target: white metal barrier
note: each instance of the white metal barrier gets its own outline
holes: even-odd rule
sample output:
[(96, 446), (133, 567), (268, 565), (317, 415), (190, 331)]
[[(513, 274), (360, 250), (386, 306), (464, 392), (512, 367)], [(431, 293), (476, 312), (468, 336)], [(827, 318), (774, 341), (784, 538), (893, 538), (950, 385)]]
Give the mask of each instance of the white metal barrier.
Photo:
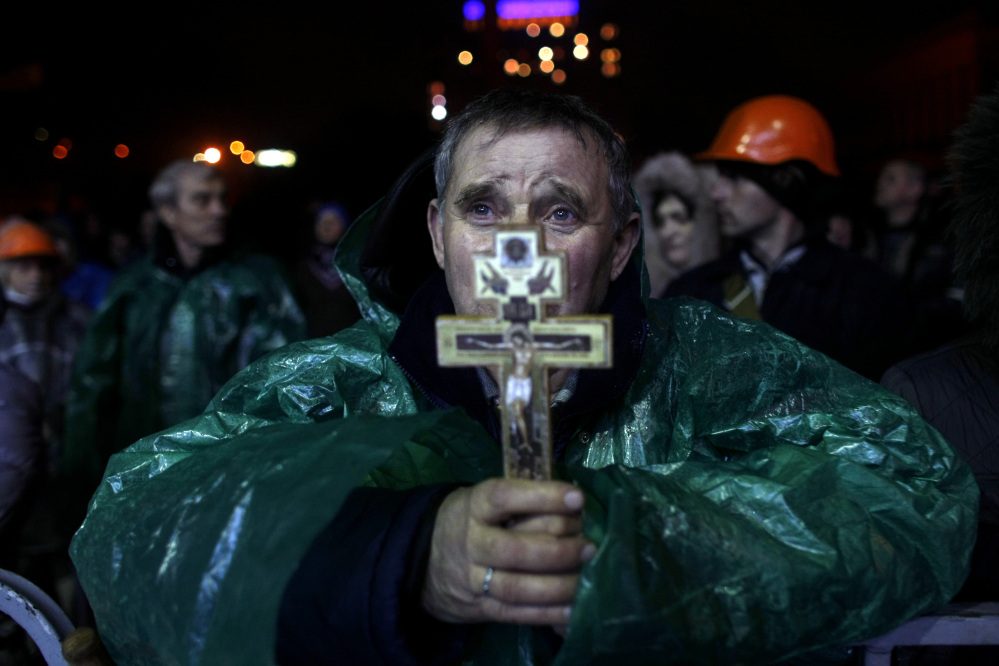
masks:
[(916, 618), (882, 636), (865, 642), (865, 666), (890, 666), (893, 647), (902, 646), (948, 646), (999, 645), (999, 603), (978, 603), (950, 604), (933, 613)]
[(9, 571), (0, 569), (0, 611), (8, 615), (25, 630), (35, 643), (46, 662), (51, 666), (66, 666), (67, 662), (63, 657), (61, 649), (61, 641), (72, 632), (74, 628), (70, 620), (54, 600), (32, 583), (20, 576)]

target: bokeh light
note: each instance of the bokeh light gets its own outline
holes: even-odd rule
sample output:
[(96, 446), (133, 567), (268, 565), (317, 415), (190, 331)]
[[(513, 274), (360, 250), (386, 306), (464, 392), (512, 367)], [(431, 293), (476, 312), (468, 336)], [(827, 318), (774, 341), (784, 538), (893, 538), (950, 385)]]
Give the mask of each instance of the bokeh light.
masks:
[(124, 144), (119, 144), (115, 146), (114, 152), (116, 156), (120, 158), (124, 158), (128, 156), (130, 151), (128, 147)]
[(504, 66), (504, 70), (508, 75), (512, 76), (517, 74), (519, 66), (519, 62), (512, 58), (505, 61)]
[(214, 164), (220, 161), (221, 157), (221, 152), (216, 148), (212, 147), (207, 149), (204, 151), (205, 161)]
[(206, 161), (206, 158), (204, 153), (200, 153), (195, 154), (193, 158), (194, 163), (195, 162), (202, 162)]
[(242, 163), (247, 164), (252, 164), (254, 161), (255, 155), (253, 151), (249, 150), (243, 150), (240, 155), (240, 159)]
[(72, 148), (72, 141), (67, 138), (63, 138), (58, 141), (58, 145), (64, 147), (67, 151)]
[(440, 95), (444, 94), (445, 90), (445, 85), (440, 81), (435, 81), (428, 85), (428, 90), (431, 95)]
[(255, 163), (261, 166), (270, 167), (277, 167), (279, 166), (290, 167), (294, 166), (297, 160), (297, 156), (295, 152), (289, 150), (269, 149), (258, 151), (255, 157)]
[(469, 65), (473, 60), (473, 56), (471, 52), (466, 50), (459, 53), (458, 60), (461, 65)]
[(588, 36), (584, 33), (580, 33), (575, 36), (573, 41), (577, 45), (586, 46), (588, 43)]
[(554, 71), (555, 67), (554, 63), (550, 60), (544, 60), (540, 63), (539, 68), (543, 73), (550, 73)]
[(540, 49), (538, 53), (539, 58), (543, 61), (549, 61), (553, 59), (554, 54), (553, 50), (549, 47), (545, 46)]
[(49, 133), (47, 129), (40, 127), (35, 130), (34, 138), (39, 141), (46, 141), (49, 137)]
[(583, 45), (577, 45), (573, 50), (573, 56), (579, 60), (583, 60), (587, 58), (589, 54), (587, 47)]
[(431, 116), (436, 120), (440, 121), (444, 119), (447, 115), (447, 111), (445, 107), (439, 105), (435, 105), (431, 112)]
[(601, 51), (601, 58), (602, 62), (607, 63), (614, 63), (619, 61), (621, 56), (620, 51), (615, 48), (608, 48)]
[(245, 145), (240, 141), (236, 140), (236, 141), (231, 142), (229, 148), (232, 154), (236, 155), (240, 155), (245, 149)]
[(442, 106), (446, 105), (446, 98), (442, 95), (435, 95), (432, 99), (432, 104), (435, 106)]
[(602, 66), (601, 70), (603, 75), (608, 78), (612, 78), (618, 76), (620, 72), (620, 67), (617, 63), (609, 62), (605, 62)]
[(617, 37), (618, 33), (618, 28), (616, 24), (611, 23), (607, 23), (602, 26), (600, 31), (600, 35), (602, 39), (607, 40), (611, 40)]
[(565, 33), (565, 27), (560, 23), (556, 22), (549, 27), (549, 31), (552, 36), (557, 38), (563, 36)]
[(468, 0), (463, 7), (463, 13), (465, 18), (470, 21), (477, 21), (482, 19), (485, 14), (485, 4), (479, 0)]
[(68, 154), (68, 149), (64, 146), (60, 145), (56, 145), (53, 149), (52, 154), (57, 159), (64, 159)]
[(521, 63), (517, 70), (517, 74), (522, 77), (526, 77), (530, 75), (531, 71), (530, 65), (526, 63)]
[(551, 76), (551, 80), (555, 83), (560, 85), (566, 81), (566, 75), (564, 71), (560, 69), (557, 69), (552, 72)]
[(527, 34), (531, 37), (537, 37), (540, 35), (541, 29), (539, 25), (535, 23), (530, 23), (526, 29)]

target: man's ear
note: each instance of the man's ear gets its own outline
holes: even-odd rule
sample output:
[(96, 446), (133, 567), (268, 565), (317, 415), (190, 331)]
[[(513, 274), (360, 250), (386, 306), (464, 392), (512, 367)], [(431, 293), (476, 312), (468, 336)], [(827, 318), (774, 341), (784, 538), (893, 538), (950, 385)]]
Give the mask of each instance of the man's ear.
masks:
[(173, 230), (176, 218), (176, 209), (172, 206), (166, 205), (162, 205), (156, 208), (156, 214), (160, 221), (168, 228)]
[(624, 270), (640, 238), (641, 230), (641, 215), (635, 211), (615, 235), (614, 244), (614, 251), (612, 262), (611, 280), (616, 280)]
[(427, 217), (427, 224), (433, 246), (434, 253), (439, 267), (443, 269), (445, 257), (443, 235), (443, 225), (442, 212), (439, 207), (438, 202), (440, 200), (436, 199), (431, 200), (428, 206)]

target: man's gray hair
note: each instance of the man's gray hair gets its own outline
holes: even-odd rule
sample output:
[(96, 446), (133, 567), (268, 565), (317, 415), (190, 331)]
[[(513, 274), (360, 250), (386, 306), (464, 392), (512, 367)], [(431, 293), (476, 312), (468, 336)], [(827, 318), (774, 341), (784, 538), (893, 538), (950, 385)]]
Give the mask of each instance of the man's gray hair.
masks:
[(203, 162), (195, 162), (188, 160), (178, 160), (163, 168), (156, 176), (151, 184), (148, 192), (150, 200), (154, 209), (164, 206), (176, 207), (180, 179), (186, 175), (191, 174), (196, 176), (201, 180), (206, 180), (212, 178), (222, 179), (221, 174), (213, 167)]
[(637, 207), (631, 186), (631, 162), (625, 145), (609, 124), (588, 105), (578, 97), (506, 88), (494, 91), (472, 102), (447, 124), (436, 153), (434, 171), (439, 205), (443, 208), (458, 148), (463, 140), (475, 129), (487, 127), (495, 131), (497, 137), (513, 132), (557, 128), (573, 133), (582, 144), (586, 145), (588, 138), (594, 137), (607, 161), (609, 177), (609, 195), (614, 211), (616, 228), (620, 229)]

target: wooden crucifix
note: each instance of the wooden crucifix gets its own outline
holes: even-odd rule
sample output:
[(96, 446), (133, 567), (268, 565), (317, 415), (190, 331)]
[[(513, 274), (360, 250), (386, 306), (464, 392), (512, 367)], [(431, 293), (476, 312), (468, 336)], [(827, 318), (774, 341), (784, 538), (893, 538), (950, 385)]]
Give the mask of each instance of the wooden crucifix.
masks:
[(546, 480), (551, 478), (552, 470), (549, 381), (549, 367), (611, 368), (612, 320), (611, 315), (576, 315), (547, 318), (546, 305), (560, 303), (565, 299), (567, 274), (564, 252), (545, 253), (539, 228), (519, 225), (504, 225), (497, 227), (494, 252), (474, 255), (474, 286), (477, 300), (496, 303), (498, 316), (442, 316), (437, 318), (438, 363), (442, 366), (489, 366), (499, 385), (504, 471), (507, 478)]

